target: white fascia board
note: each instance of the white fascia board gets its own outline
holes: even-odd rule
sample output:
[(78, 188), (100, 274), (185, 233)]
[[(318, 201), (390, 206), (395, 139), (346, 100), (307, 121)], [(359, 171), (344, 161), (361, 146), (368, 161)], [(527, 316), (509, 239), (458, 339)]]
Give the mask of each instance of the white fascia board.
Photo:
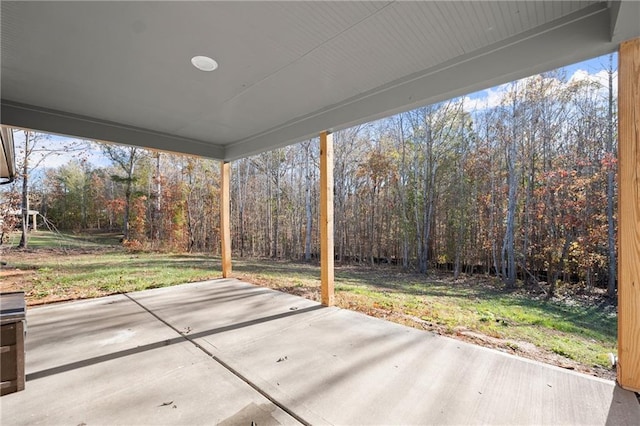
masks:
[(640, 1), (635, 0), (612, 1), (611, 8), (611, 27), (610, 38), (612, 42), (619, 43), (640, 36)]
[(153, 149), (170, 152), (180, 153), (221, 160), (224, 156), (224, 148), (217, 144), (188, 139), (144, 129), (124, 125), (73, 114), (8, 101), (3, 99), (1, 103), (0, 116), (1, 123), (4, 125), (85, 139)]

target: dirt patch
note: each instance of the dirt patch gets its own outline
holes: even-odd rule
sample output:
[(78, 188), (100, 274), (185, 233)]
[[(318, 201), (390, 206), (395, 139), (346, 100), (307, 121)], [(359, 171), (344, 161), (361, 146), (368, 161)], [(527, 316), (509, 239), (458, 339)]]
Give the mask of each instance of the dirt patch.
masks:
[(53, 294), (36, 290), (34, 284), (38, 274), (38, 264), (41, 264), (43, 259), (51, 260), (61, 257), (103, 253), (112, 250), (112, 248), (89, 248), (46, 248), (28, 249), (6, 248), (1, 252), (0, 277), (0, 292), (7, 292), (24, 291), (27, 306), (33, 306), (100, 296), (109, 293), (88, 295), (80, 292), (73, 288), (65, 289), (63, 293)]
[[(90, 297), (96, 297), (96, 294), (90, 296), (77, 291), (73, 288), (67, 289), (61, 294), (40, 294), (34, 289), (33, 280), (36, 275), (36, 270), (23, 270), (16, 268), (8, 268), (4, 265), (0, 270), (0, 292), (10, 292), (23, 291), (25, 294), (25, 300), (28, 307), (59, 302), (82, 299)], [(107, 295), (106, 291), (103, 295)]]
[(530, 343), (516, 340), (507, 340), (484, 335), (479, 333), (463, 329), (458, 329), (453, 337), (482, 346), (496, 349), (501, 351), (548, 364), (554, 365), (564, 369), (577, 371), (586, 374), (615, 381), (616, 377), (615, 371), (596, 366), (590, 367), (572, 360), (568, 359), (557, 354), (540, 348)]
[(30, 282), (33, 275), (35, 275), (35, 271), (31, 270), (23, 270), (15, 268), (9, 268), (3, 265), (0, 269), (0, 292), (24, 291), (25, 287), (27, 287)]

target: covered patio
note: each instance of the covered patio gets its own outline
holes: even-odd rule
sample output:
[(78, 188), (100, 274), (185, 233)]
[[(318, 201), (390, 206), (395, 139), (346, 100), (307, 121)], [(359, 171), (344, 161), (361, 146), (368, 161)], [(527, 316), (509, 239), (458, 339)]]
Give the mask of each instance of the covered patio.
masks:
[[(320, 135), (322, 305), (229, 279), (30, 310), (28, 320), (26, 391), (1, 398), (3, 423), (160, 423), (267, 422), (338, 423), (543, 423), (636, 424), (639, 417), (637, 400), (631, 391), (640, 391), (640, 84), (640, 1), (378, 2), (2, 2), (1, 125), (221, 159), (221, 221), (223, 278), (232, 278), (229, 183), (231, 161)], [(413, 108), (462, 95), (614, 51), (619, 51), (619, 265), (619, 330), (618, 381), (621, 386), (468, 345), (330, 307), (333, 303), (333, 131)], [(192, 67), (201, 55), (216, 59), (203, 64), (216, 70), (206, 73)]]
[(623, 390), (611, 382), (557, 368), (341, 309), (323, 306), (315, 302), (232, 279), (212, 281), (35, 308), (28, 311), (27, 354), (27, 381), (25, 390), (0, 398), (3, 425), (50, 424), (261, 424), (587, 424), (634, 425), (640, 417), (640, 406), (634, 394)]

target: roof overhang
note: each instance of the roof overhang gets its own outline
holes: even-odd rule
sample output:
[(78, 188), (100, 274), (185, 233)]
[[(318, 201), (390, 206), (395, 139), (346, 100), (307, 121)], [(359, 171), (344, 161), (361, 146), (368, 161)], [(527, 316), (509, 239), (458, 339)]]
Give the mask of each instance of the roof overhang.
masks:
[[(228, 160), (232, 160), (310, 138), (325, 130), (333, 131), (427, 104), (433, 103), (614, 51), (621, 41), (640, 36), (640, 2), (630, 1), (535, 1), (351, 2), (2, 2), (1, 124), (79, 137)], [(196, 54), (212, 55), (221, 66), (210, 74), (195, 70), (188, 61)]]
[(5, 184), (10, 183), (14, 180), (16, 175), (15, 156), (15, 150), (13, 136), (11, 129), (0, 126), (0, 184)]

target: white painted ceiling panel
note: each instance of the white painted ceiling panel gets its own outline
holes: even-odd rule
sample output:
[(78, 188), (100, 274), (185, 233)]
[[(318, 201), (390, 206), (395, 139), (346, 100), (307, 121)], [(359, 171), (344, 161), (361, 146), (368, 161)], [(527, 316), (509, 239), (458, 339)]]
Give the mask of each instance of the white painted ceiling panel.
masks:
[[(625, 1), (625, 19), (616, 19), (619, 2), (591, 1), (439, 1), (183, 2), (91, 2), (2, 2), (1, 65), (2, 124), (227, 159), (232, 159), (298, 141), (328, 129), (336, 129), (541, 71), (616, 49), (613, 33), (618, 39), (640, 35), (640, 2)], [(215, 58), (221, 66), (208, 74), (191, 67), (190, 57), (204, 54)], [(626, 15), (638, 13), (637, 22)]]

